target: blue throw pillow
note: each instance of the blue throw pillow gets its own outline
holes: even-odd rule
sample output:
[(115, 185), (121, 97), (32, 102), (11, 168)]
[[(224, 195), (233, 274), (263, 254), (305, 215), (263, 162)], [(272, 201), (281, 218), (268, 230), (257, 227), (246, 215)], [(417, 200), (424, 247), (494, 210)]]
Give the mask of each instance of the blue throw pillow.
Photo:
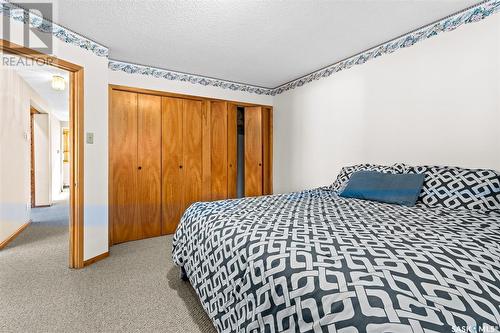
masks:
[(425, 176), (424, 174), (392, 174), (373, 171), (360, 171), (355, 173), (351, 176), (345, 189), (341, 192), (340, 196), (347, 198), (354, 198), (408, 206), (414, 206), (418, 198), (422, 188)]

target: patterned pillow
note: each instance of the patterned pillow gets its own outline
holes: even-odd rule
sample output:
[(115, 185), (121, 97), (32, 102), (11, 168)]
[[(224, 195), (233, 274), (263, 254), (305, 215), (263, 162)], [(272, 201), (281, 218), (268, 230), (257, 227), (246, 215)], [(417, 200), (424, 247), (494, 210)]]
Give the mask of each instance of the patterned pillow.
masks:
[(331, 186), (330, 189), (338, 193), (340, 193), (345, 187), (349, 179), (353, 173), (360, 171), (376, 171), (380, 172), (396, 174), (400, 173), (404, 173), (408, 167), (403, 164), (395, 164), (392, 166), (387, 166), (372, 164), (359, 164), (357, 165), (343, 167), (337, 177), (335, 181)]
[(456, 167), (428, 166), (417, 166), (408, 168), (409, 173), (425, 173), (424, 185), (418, 199), (428, 206), (437, 206), (451, 208), (462, 208), (482, 210), (500, 210), (500, 173), (492, 170), (482, 169), (467, 169)]

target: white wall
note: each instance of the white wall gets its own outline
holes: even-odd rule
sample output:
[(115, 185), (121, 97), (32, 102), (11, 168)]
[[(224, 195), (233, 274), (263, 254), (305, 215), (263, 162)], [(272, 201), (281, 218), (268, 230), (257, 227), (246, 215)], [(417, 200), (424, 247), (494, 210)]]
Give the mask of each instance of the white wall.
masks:
[(52, 204), (52, 195), (51, 182), (52, 178), (51, 169), (51, 147), (49, 115), (45, 113), (33, 114), (34, 163), (35, 193), (35, 206), (47, 206)]
[[(0, 65), (0, 199), (0, 241), (5, 240), (20, 227), (29, 220), (31, 200), (30, 177), (30, 105), (34, 106), (39, 110), (46, 112), (50, 111), (48, 104), (16, 73), (15, 69)], [(45, 197), (43, 205), (50, 203), (50, 191), (48, 187), (39, 197)], [(50, 174), (38, 175), (42, 181), (50, 183)]]
[(29, 140), (29, 121), (30, 117), (29, 98), (22, 98), (29, 95), (28, 88), (15, 72), (0, 65), (0, 183), (0, 241), (5, 240), (20, 227), (29, 220), (30, 188), (30, 182), (29, 163), (30, 159)]
[(273, 101), (273, 97), (264, 95), (251, 94), (239, 91), (233, 91), (229, 89), (223, 89), (215, 87), (196, 84), (192, 84), (187, 82), (172, 81), (160, 78), (156, 78), (149, 76), (138, 74), (130, 74), (120, 71), (115, 71), (109, 70), (109, 84), (121, 85), (146, 89), (156, 90), (189, 95), (222, 99), (234, 101), (268, 105), (272, 105)]
[(454, 31), (445, 33), (389, 55), (382, 57), (276, 96), (274, 102), (274, 183), (276, 192), (288, 192), (332, 183), (341, 167), (345, 165), (365, 162), (384, 163), (405, 162), (411, 164), (433, 164), (500, 169), (500, 14), (480, 22), (466, 25)]
[[(108, 197), (107, 192), (108, 170), (108, 122), (107, 75), (108, 71), (107, 64), (109, 60), (105, 57), (100, 57), (87, 50), (65, 43), (54, 37), (53, 54), (62, 59), (84, 67), (84, 131), (94, 133), (94, 145), (86, 144), (84, 152), (84, 199), (85, 203), (84, 212), (84, 259), (86, 260), (108, 251), (108, 210), (107, 205)], [(21, 45), (23, 43), (22, 24), (16, 21), (11, 24), (10, 41)], [(24, 205), (24, 201), (20, 199), (15, 201), (15, 205)], [(23, 134), (16, 131), (13, 135), (18, 136)], [(5, 164), (2, 159), (1, 164)], [(1, 223), (5, 223), (2, 218)]]

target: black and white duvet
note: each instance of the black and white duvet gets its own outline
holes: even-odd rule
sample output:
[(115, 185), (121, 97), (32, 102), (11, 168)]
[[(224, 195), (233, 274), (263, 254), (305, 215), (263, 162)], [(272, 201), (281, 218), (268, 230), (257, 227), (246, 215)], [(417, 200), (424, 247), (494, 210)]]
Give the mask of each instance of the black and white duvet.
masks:
[(338, 197), (335, 192), (319, 188), (298, 193), (193, 204), (185, 213), (174, 237), (173, 256), (175, 263), (184, 268), (205, 309), (219, 332), (465, 332), (498, 332), (500, 324), (500, 213), (415, 206), (411, 208)]

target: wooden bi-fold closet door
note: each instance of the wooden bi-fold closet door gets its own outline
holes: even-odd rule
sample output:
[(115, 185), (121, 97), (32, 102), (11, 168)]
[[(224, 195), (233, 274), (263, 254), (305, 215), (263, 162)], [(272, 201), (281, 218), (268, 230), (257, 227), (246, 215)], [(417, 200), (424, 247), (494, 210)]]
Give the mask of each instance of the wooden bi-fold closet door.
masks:
[(202, 199), (202, 102), (198, 100), (193, 100), (169, 97), (162, 97), (162, 225), (162, 234), (170, 234), (174, 232), (186, 208), (193, 203)]
[(161, 97), (116, 90), (111, 90), (111, 106), (109, 114), (109, 196), (111, 236), (113, 244), (150, 237), (161, 235), (161, 196), (160, 178), (161, 174)]
[(139, 224), (137, 237), (142, 238), (152, 237), (161, 235), (161, 127), (161, 97), (153, 95), (139, 94), (138, 97), (138, 163), (137, 182), (138, 224)]
[(244, 158), (245, 196), (258, 196), (263, 194), (263, 170), (262, 166), (263, 162), (262, 133), (262, 107), (246, 107), (244, 112), (244, 129), (245, 145)]
[(219, 200), (228, 198), (228, 109), (227, 102), (223, 101), (210, 101), (210, 112), (211, 143), (210, 147), (211, 157), (211, 168), (210, 172), (211, 188), (211, 200)]
[(245, 196), (255, 196), (272, 194), (272, 113), (270, 108), (251, 106), (253, 107), (245, 107), (244, 112), (244, 160)]
[(182, 180), (184, 192), (183, 197), (184, 198), (182, 213), (193, 203), (202, 200), (202, 102), (198, 100), (192, 100), (184, 99), (183, 128), (183, 157)]

